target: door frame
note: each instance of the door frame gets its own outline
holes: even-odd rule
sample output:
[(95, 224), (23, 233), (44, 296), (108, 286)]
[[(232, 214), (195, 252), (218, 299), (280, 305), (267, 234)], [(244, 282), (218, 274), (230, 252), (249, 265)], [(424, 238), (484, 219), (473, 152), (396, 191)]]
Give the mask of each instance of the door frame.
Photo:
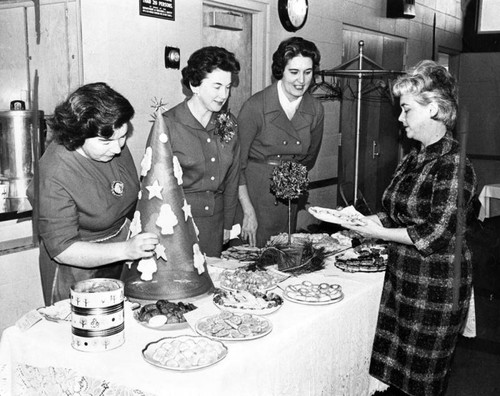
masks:
[(269, 28), (270, 6), (268, 1), (250, 0), (205, 0), (202, 5), (213, 6), (237, 12), (239, 11), (252, 14), (252, 55), (251, 76), (252, 80), (251, 89), (253, 94), (263, 89), (267, 84), (270, 79), (270, 67), (268, 67), (270, 58), (269, 49)]

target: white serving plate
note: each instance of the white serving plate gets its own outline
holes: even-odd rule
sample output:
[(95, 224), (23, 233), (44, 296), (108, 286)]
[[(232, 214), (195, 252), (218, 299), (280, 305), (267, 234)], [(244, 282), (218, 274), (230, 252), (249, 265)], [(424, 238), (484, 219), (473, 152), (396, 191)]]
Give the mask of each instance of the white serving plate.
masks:
[[(220, 292), (215, 291), (213, 298), (214, 303), (220, 310), (226, 310), (235, 313), (245, 313), (257, 315), (268, 315), (280, 309), (283, 304), (283, 299), (277, 294), (273, 293), (278, 305), (271, 307), (266, 307), (262, 308), (256, 305), (248, 304), (245, 308), (244, 303), (238, 305), (238, 302), (228, 301), (224, 299), (224, 291)], [(226, 293), (233, 293), (237, 298), (243, 293), (240, 291), (229, 291)], [(249, 292), (244, 293), (242, 299), (244, 299), (244, 295), (253, 294)], [(261, 293), (265, 295), (268, 293)], [(266, 301), (265, 297), (262, 298)]]
[(285, 292), (284, 294), (283, 292), (283, 297), (288, 301), (300, 304), (316, 306), (328, 305), (333, 304), (339, 302), (343, 300), (344, 296), (343, 292), (340, 292), (340, 294), (338, 298), (333, 299), (326, 301), (305, 301), (296, 299), (290, 296)]
[(50, 306), (42, 307), (38, 308), (37, 310), (46, 320), (54, 322), (71, 322), (71, 307), (69, 299), (65, 299), (57, 302)]
[(134, 310), (133, 315), (134, 319), (141, 325), (145, 327), (150, 329), (166, 331), (175, 330), (186, 328), (188, 327), (188, 323), (187, 321), (176, 323), (170, 323), (172, 324), (167, 323), (157, 326), (153, 325), (148, 322), (142, 321), (139, 320), (139, 310)]
[(349, 206), (340, 210), (339, 210), (314, 206), (308, 208), (308, 212), (316, 218), (322, 221), (342, 225), (342, 224), (359, 225), (363, 225), (366, 223), (363, 222), (364, 216), (359, 212), (352, 206)]
[[(342, 287), (338, 284), (332, 284), (324, 282), (323, 283), (315, 284), (309, 281), (304, 281), (301, 283), (287, 286), (283, 292), (283, 297), (292, 302), (308, 305), (326, 305), (335, 303), (340, 301), (343, 299), (344, 295), (342, 291)], [(329, 298), (326, 301), (325, 298)]]
[[(277, 287), (277, 284), (274, 284), (268, 287), (262, 287), (258, 288), (258, 291), (265, 293), (274, 289)], [(220, 287), (225, 290), (230, 291), (234, 291), (232, 292), (243, 290), (247, 290), (245, 289), (241, 289), (229, 287), (222, 284), (220, 284)]]
[(249, 261), (240, 261), (233, 259), (226, 259), (210, 257), (207, 257), (206, 260), (208, 266), (216, 268), (232, 270), (245, 267), (251, 262)]
[[(222, 341), (241, 341), (252, 340), (260, 338), (265, 336), (272, 331), (272, 324), (267, 318), (250, 314), (242, 314), (234, 313), (227, 311), (223, 311), (217, 315), (213, 315), (200, 319), (196, 322), (195, 329), (198, 334), (217, 340)], [(223, 314), (238, 316), (242, 317), (244, 316), (265, 326), (265, 329), (259, 332), (247, 335), (236, 336), (227, 335), (221, 336), (217, 334), (214, 334), (210, 331), (204, 329), (209, 321), (215, 318), (220, 318)]]
[[(278, 279), (276, 275), (269, 272), (260, 270), (254, 272), (238, 269), (234, 271), (224, 270), (219, 279), (221, 288), (229, 291), (246, 290), (254, 289), (264, 293), (277, 287)], [(267, 286), (256, 283), (259, 276), (264, 277), (269, 281)]]
[[(153, 342), (147, 344), (142, 351), (143, 358), (150, 364), (163, 369), (178, 371), (188, 371), (197, 370), (214, 365), (219, 362), (227, 356), (228, 350), (226, 346), (222, 342), (201, 336), (182, 335), (177, 337), (165, 337)], [(220, 351), (215, 359), (215, 360), (186, 367), (177, 367), (168, 365), (157, 359), (155, 359), (155, 353), (162, 347), (163, 343), (171, 344), (175, 342), (186, 342), (193, 341), (198, 347), (189, 350), (199, 358), (204, 358), (203, 353), (207, 346)]]

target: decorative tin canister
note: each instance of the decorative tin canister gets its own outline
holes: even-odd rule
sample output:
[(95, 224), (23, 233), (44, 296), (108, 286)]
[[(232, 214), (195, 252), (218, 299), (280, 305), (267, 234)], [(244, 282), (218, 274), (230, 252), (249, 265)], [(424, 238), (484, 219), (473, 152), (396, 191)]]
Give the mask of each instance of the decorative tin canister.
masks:
[(124, 333), (124, 283), (118, 280), (105, 278), (96, 278), (77, 282), (71, 288), (70, 297), (72, 317), (72, 346), (77, 350), (89, 352), (98, 352), (113, 349), (123, 344), (125, 340)]

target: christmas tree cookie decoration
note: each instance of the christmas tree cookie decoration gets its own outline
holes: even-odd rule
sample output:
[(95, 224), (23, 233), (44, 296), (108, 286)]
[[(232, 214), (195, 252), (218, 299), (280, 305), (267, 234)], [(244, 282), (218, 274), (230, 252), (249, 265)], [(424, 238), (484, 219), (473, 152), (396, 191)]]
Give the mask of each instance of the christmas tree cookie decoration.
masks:
[(153, 257), (133, 262), (125, 272), (125, 294), (129, 297), (142, 300), (153, 300), (164, 299), (173, 300), (199, 296), (212, 290), (213, 284), (207, 270), (205, 255), (201, 252), (198, 241), (198, 231), (191, 215), (191, 207), (186, 201), (182, 187), (182, 169), (177, 158), (173, 154), (165, 119), (159, 113), (156, 118), (146, 146), (145, 154), (141, 162), (141, 190), (138, 197), (138, 203), (130, 229), (130, 238), (142, 232), (151, 232), (157, 234), (160, 240)]

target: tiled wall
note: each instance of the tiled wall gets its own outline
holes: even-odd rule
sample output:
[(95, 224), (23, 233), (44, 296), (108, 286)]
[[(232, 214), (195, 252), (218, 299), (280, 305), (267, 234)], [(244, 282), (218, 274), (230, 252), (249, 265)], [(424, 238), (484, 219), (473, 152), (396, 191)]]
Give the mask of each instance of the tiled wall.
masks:
[[(202, 45), (202, 0), (184, 0), (175, 2), (175, 21), (139, 16), (137, 1), (110, 0), (81, 0), (83, 82), (105, 81), (129, 98), (136, 110), (134, 121), (134, 134), (128, 142), (138, 166), (142, 157), (145, 139), (149, 133), (153, 98), (163, 98), (169, 108), (184, 99), (180, 83), (180, 70), (165, 69), (163, 63), (163, 49), (167, 44), (181, 48), (181, 69), (185, 64), (190, 54)], [(414, 19), (386, 19), (386, 0), (309, 0), (310, 11), (307, 25), (296, 34), (316, 42), (322, 54), (322, 68), (327, 69), (340, 65), (342, 58), (342, 30), (346, 27), (360, 28), (408, 39), (407, 63), (411, 65), (424, 58), (430, 58), (432, 54), (433, 20), (436, 15), (436, 45), (458, 52), (461, 48), (460, 30), (462, 18), (460, 0), (416, 0), (416, 15)], [(41, 299), (35, 252), (29, 251), (8, 256), (0, 256), (0, 262), (2, 318), (0, 324), (13, 322), (16, 315), (38, 305)], [(339, 102), (326, 103), (325, 140), (316, 166), (311, 173), (312, 180), (334, 177), (337, 173), (337, 136), (339, 128)], [(279, 24), (276, 0), (257, 0), (261, 4), (267, 4), (268, 16), (266, 42), (267, 69), (270, 69), (270, 57), (281, 40), (290, 36)], [(310, 199), (315, 205), (336, 206), (336, 187), (332, 186), (312, 191)], [(234, 5), (250, 4), (252, 0), (225, 0)], [(17, 307), (10, 309), (8, 316), (3, 315), (4, 301)], [(298, 219), (304, 223), (312, 220), (304, 214)], [(28, 292), (35, 297), (25, 297)]]
[[(155, 97), (164, 99), (170, 108), (184, 98), (180, 85), (180, 70), (165, 69), (163, 65), (163, 49), (166, 44), (181, 48), (181, 69), (185, 64), (190, 54), (201, 46), (202, 0), (186, 0), (175, 2), (176, 21), (170, 21), (139, 16), (136, 2), (88, 0), (82, 2), (83, 61), (85, 82), (105, 80), (125, 94), (132, 102), (137, 111), (134, 121), (135, 132), (129, 143), (137, 164), (142, 157), (145, 139), (150, 128), (151, 100)], [(422, 58), (430, 58), (432, 53), (433, 22), (436, 15), (436, 44), (458, 52), (461, 47), (460, 33), (462, 16), (459, 0), (416, 0), (416, 17), (412, 19), (386, 19), (386, 0), (314, 0), (309, 2), (309, 15), (306, 26), (295, 34), (316, 42), (322, 54), (321, 68), (328, 69), (339, 65), (342, 60), (342, 30), (346, 27), (356, 27), (408, 39), (408, 64), (412, 65)], [(336, 139), (339, 121), (339, 102), (326, 104), (327, 120), (325, 125), (326, 139), (317, 166), (311, 173), (312, 180), (336, 176), (337, 156)], [(270, 58), (280, 41), (292, 35), (281, 27), (275, 0), (262, 0), (258, 3), (267, 3), (269, 17), (267, 63), (270, 70)], [(226, 0), (230, 4), (252, 3), (247, 1)]]

